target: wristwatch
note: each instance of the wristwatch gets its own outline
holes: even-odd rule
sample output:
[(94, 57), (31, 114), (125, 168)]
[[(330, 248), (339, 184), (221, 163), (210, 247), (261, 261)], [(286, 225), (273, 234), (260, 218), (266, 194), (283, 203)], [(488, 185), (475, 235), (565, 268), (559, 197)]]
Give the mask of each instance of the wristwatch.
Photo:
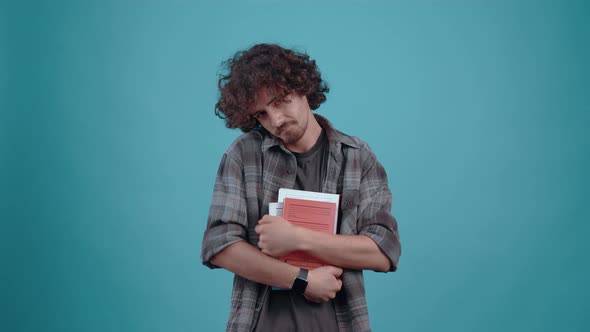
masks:
[(291, 290), (299, 294), (304, 294), (305, 291), (308, 284), (307, 279), (308, 274), (308, 270), (300, 267), (299, 274), (294, 280)]

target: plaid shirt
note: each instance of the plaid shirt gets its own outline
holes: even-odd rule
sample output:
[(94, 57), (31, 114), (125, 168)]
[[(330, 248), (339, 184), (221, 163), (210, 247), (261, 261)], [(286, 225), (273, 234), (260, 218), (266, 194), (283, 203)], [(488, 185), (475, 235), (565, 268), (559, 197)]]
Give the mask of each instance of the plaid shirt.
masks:
[[(268, 204), (277, 200), (279, 188), (293, 188), (297, 167), (295, 156), (275, 137), (263, 130), (249, 132), (242, 135), (231, 145), (223, 156), (218, 171), (206, 230), (204, 234), (201, 257), (204, 264), (212, 268), (217, 268), (209, 262), (213, 256), (235, 242), (245, 241), (257, 247), (258, 239), (255, 227), (264, 214), (268, 214)], [(357, 138), (346, 135), (334, 129), (328, 121), (319, 115), (315, 115), (322, 128), (326, 131), (329, 142), (329, 153), (326, 178), (322, 187), (324, 192), (341, 194), (341, 201), (339, 215), (339, 234), (360, 234), (370, 237), (391, 261), (391, 272), (396, 270), (401, 250), (396, 220), (391, 213), (392, 198), (388, 185), (386, 172), (366, 143)], [(337, 321), (340, 331), (370, 331), (362, 270), (345, 270), (341, 277), (344, 284), (334, 300)], [(227, 331), (251, 331), (259, 315), (265, 294), (269, 287), (235, 275)]]

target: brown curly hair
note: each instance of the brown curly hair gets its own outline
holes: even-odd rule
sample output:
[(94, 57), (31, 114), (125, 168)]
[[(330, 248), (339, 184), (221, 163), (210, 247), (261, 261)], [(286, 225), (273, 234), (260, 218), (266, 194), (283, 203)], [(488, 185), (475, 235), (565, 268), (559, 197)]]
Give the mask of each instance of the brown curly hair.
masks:
[(234, 56), (223, 63), (224, 73), (220, 74), (218, 84), (220, 95), (219, 99), (215, 106), (215, 114), (225, 120), (227, 128), (240, 128), (244, 133), (258, 127), (258, 122), (249, 114), (255, 105), (256, 93), (260, 88), (267, 88), (275, 91), (282, 95), (293, 93), (306, 96), (311, 109), (315, 111), (326, 99), (326, 93), (330, 92), (326, 82), (322, 80), (320, 72), (314, 60), (310, 60), (308, 55), (273, 44), (258, 44), (247, 50), (237, 52)]

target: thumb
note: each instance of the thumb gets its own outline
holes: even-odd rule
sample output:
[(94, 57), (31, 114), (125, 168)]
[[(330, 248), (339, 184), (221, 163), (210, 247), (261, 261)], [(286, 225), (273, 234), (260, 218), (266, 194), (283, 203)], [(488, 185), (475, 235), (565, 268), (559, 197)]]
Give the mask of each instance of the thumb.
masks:
[(269, 218), (269, 215), (264, 215), (262, 219), (259, 220), (258, 224), (266, 224), (271, 222), (273, 220)]

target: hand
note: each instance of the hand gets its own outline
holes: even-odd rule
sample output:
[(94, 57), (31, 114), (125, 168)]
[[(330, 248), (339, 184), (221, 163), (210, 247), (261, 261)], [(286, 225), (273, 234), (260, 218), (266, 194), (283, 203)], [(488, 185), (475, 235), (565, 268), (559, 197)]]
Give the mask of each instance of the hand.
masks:
[(297, 232), (299, 227), (292, 225), (288, 221), (281, 217), (265, 215), (258, 223), (258, 224), (255, 228), (256, 233), (259, 235), (258, 247), (266, 254), (275, 257), (279, 257), (287, 254), (297, 249)]
[(335, 298), (337, 292), (341, 290), (342, 284), (340, 277), (343, 271), (341, 268), (332, 266), (322, 266), (309, 271), (308, 278), (308, 284), (304, 295), (307, 300), (318, 303), (325, 302)]

